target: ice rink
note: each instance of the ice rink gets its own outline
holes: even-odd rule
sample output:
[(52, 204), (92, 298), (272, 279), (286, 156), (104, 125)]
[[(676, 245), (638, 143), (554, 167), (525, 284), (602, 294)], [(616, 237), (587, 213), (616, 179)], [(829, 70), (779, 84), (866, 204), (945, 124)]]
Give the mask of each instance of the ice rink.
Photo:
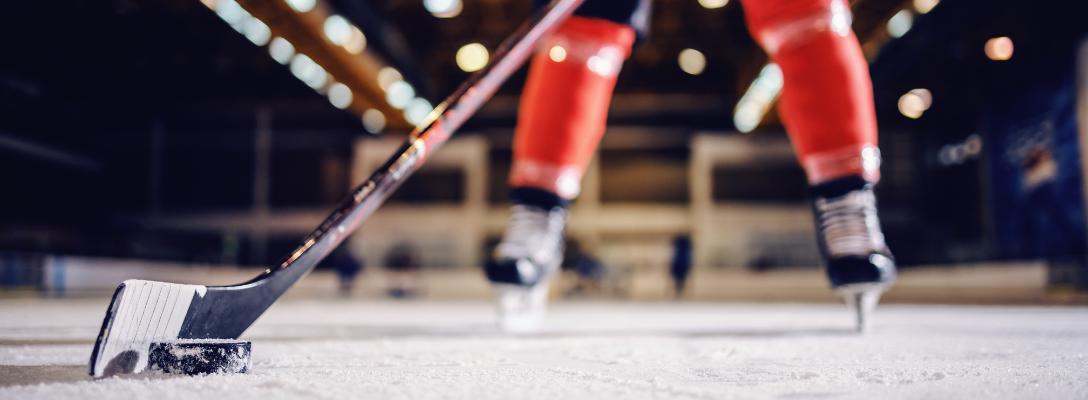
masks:
[(492, 306), (484, 302), (424, 302), (292, 300), (278, 302), (243, 337), (254, 342), (254, 370), (247, 375), (90, 380), (85, 371), (93, 340), (108, 300), (0, 300), (0, 399), (213, 399), (364, 398), (387, 399), (639, 399), (643, 398), (710, 399), (997, 398), (1082, 399), (1088, 397), (1088, 307), (1024, 307), (884, 305), (878, 312), (872, 333), (862, 336), (853, 333), (850, 315), (841, 304), (761, 304), (664, 302), (643, 303), (561, 302), (553, 305), (548, 320), (537, 334), (503, 334), (492, 328)]

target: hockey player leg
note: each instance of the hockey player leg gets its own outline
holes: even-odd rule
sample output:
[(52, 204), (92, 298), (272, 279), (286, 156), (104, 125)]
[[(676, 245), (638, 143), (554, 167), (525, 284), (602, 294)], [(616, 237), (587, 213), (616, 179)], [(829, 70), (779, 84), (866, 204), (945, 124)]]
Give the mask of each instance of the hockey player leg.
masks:
[(880, 155), (877, 146), (876, 121), (868, 70), (858, 42), (851, 29), (851, 17), (847, 3), (842, 0), (748, 0), (743, 2), (750, 30), (783, 71), (784, 85), (779, 106), (783, 120), (811, 186), (819, 246), (832, 288), (844, 298), (858, 316), (858, 329), (864, 329), (868, 316), (882, 293), (895, 281), (894, 260), (884, 241), (876, 211), (876, 201), (871, 187), (879, 180)]
[(533, 59), (519, 110), (519, 119), (514, 140), (514, 158), (510, 178), (513, 205), (507, 229), (491, 260), (485, 264), (485, 271), (498, 296), (500, 325), (508, 329), (529, 329), (543, 316), (550, 281), (557, 275), (562, 260), (563, 236), (568, 216), (567, 205), (580, 191), (581, 178), (604, 132), (608, 106), (620, 67), (629, 53), (635, 38), (634, 30), (627, 25), (597, 18), (581, 17), (576, 15), (561, 26)]

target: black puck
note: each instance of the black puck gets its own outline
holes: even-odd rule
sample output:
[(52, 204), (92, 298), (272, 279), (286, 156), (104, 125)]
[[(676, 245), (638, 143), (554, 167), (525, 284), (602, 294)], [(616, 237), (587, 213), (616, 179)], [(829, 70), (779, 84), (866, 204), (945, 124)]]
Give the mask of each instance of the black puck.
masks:
[(171, 374), (195, 375), (206, 374), (227, 374), (246, 373), (251, 367), (251, 342), (247, 341), (210, 339), (199, 339), (195, 340), (180, 340), (169, 342), (158, 342), (150, 344), (148, 359), (148, 370)]

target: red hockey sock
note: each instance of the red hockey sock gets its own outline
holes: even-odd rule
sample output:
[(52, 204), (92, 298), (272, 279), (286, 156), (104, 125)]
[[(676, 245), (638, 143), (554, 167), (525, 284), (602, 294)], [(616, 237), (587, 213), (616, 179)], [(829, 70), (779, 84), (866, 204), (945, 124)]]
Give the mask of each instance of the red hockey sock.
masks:
[(880, 155), (877, 146), (877, 130), (872, 89), (867, 66), (858, 41), (850, 27), (851, 18), (848, 6), (844, 0), (742, 0), (750, 31), (782, 70), (784, 81), (779, 107), (782, 119), (801, 163), (807, 173), (810, 183), (815, 184), (857, 174), (872, 182), (879, 180)]
[(566, 199), (573, 199), (580, 190), (581, 178), (604, 132), (608, 108), (618, 73), (623, 61), (628, 55), (635, 39), (635, 32), (629, 26), (595, 18), (573, 16), (558, 28), (532, 60), (527, 81), (522, 94), (513, 146), (513, 163), (509, 182), (512, 187), (534, 187), (550, 191)]

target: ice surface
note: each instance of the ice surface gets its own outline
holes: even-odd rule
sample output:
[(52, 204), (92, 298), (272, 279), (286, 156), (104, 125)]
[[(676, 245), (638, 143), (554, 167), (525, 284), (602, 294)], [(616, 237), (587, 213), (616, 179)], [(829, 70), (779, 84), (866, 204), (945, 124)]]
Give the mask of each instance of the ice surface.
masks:
[(649, 398), (736, 399), (987, 398), (1088, 398), (1088, 307), (880, 306), (869, 335), (854, 334), (852, 316), (843, 305), (664, 303), (559, 303), (552, 305), (540, 333), (507, 335), (494, 328), (493, 303), (297, 301), (277, 303), (242, 339), (253, 340), (253, 372), (243, 375), (89, 380), (84, 370), (107, 300), (0, 301), (0, 399), (189, 398), (285, 399), (289, 398), (464, 399), (636, 399)]

